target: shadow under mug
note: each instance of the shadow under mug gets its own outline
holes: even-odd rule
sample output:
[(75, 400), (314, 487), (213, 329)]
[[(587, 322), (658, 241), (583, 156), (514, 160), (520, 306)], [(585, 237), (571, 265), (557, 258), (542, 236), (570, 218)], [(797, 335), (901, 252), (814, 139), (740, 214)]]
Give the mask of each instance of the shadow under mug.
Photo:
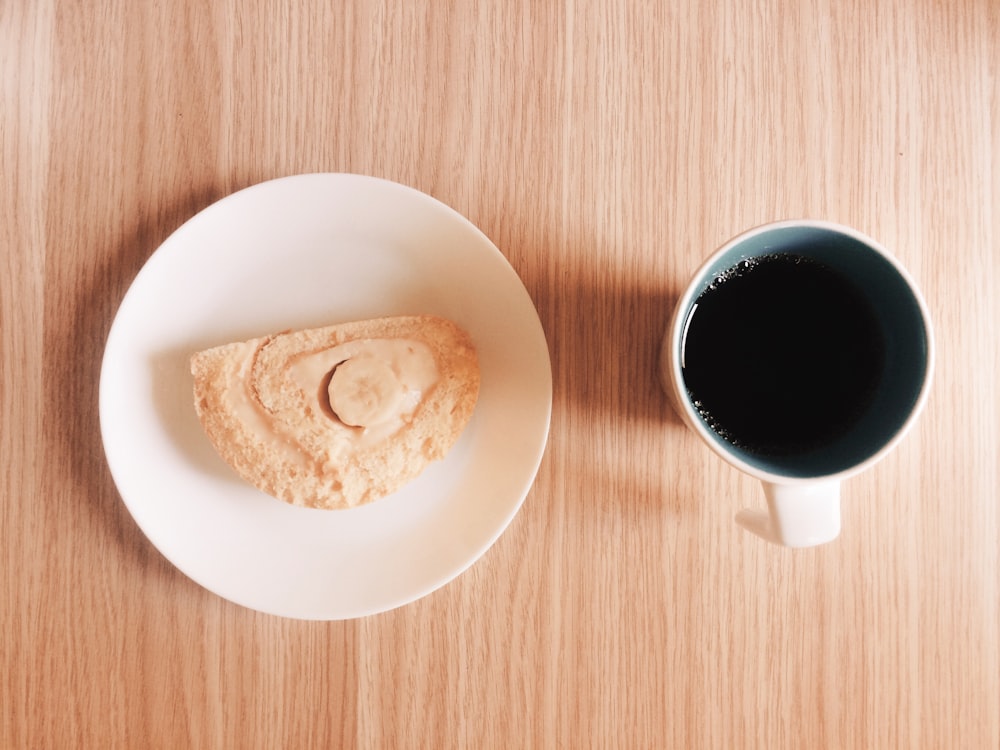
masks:
[[(794, 220), (761, 225), (732, 239), (713, 254), (696, 273), (678, 302), (661, 346), (660, 378), (673, 406), (688, 426), (716, 453), (733, 466), (763, 482), (768, 511), (742, 510), (736, 515), (737, 524), (769, 541), (789, 547), (810, 547), (834, 540), (840, 532), (840, 485), (843, 480), (874, 465), (900, 441), (919, 415), (930, 388), (934, 356), (933, 335), (927, 306), (908, 272), (876, 241), (849, 227), (822, 221)], [(777, 255), (803, 256), (826, 266), (851, 282), (870, 305), (885, 345), (884, 366), (864, 409), (845, 432), (824, 445), (788, 455), (767, 455), (732, 443), (713, 429), (696, 407), (684, 377), (683, 355), (687, 331), (700, 296), (720, 277), (744, 262)]]

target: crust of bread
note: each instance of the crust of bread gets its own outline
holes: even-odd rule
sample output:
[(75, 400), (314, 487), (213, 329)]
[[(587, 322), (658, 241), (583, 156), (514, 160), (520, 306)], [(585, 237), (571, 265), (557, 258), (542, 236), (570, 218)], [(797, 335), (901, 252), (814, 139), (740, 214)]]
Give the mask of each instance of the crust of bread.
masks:
[[(191, 355), (195, 409), (206, 433), (219, 455), (245, 480), (266, 493), (296, 506), (342, 510), (368, 503), (389, 494), (416, 478), (431, 462), (442, 459), (453, 446), (471, 418), (478, 397), (480, 376), (476, 351), (469, 335), (450, 320), (426, 314), (375, 319), (282, 333), (214, 347)], [(345, 430), (362, 430), (341, 424), (318, 396), (324, 383), (315, 383), (316, 390), (306, 389), (290, 375), (290, 366), (300, 358), (352, 342), (376, 341), (398, 339), (423, 343), (433, 356), (437, 377), (403, 424), (375, 442), (347, 441), (349, 449), (343, 450)], [(341, 449), (330, 450), (339, 434)]]

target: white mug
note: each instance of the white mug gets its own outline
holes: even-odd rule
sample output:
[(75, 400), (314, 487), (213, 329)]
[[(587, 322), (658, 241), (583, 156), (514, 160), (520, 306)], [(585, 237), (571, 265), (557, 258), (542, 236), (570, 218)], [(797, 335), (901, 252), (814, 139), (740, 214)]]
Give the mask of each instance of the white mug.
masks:
[[(660, 379), (681, 419), (722, 459), (762, 482), (768, 511), (740, 510), (736, 523), (768, 541), (789, 547), (807, 547), (829, 542), (840, 534), (840, 487), (842, 480), (872, 466), (889, 452), (913, 425), (928, 396), (934, 361), (933, 335), (927, 305), (909, 274), (879, 243), (851, 228), (823, 221), (796, 220), (771, 223), (749, 230), (726, 243), (703, 264), (680, 297), (663, 340), (660, 357)], [(838, 394), (835, 400), (823, 388), (830, 385)], [(823, 287), (823, 279), (846, 286)], [(785, 332), (797, 324), (797, 338)], [(827, 315), (816, 324), (809, 315)], [(832, 363), (838, 375), (827, 376)]]

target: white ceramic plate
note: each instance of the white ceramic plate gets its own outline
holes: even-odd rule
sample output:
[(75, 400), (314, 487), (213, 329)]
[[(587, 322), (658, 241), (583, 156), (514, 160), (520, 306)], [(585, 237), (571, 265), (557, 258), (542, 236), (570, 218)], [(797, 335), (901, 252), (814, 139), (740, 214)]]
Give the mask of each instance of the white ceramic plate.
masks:
[[(536, 310), (521, 281), (495, 246), (465, 218), (427, 195), (385, 180), (346, 174), (308, 174), (266, 182), (230, 195), (193, 217), (164, 242), (139, 273), (121, 304), (107, 341), (100, 381), (100, 420), (107, 461), (126, 506), (149, 540), (187, 576), (224, 598), (253, 609), (294, 618), (329, 620), (365, 616), (409, 603), (447, 583), (483, 555), (513, 519), (534, 480), (548, 435), (552, 397), (549, 353)], [(265, 495), (240, 480), (211, 447), (194, 413), (188, 358), (198, 349), (282, 330), (390, 315), (432, 312), (452, 319), (469, 331), (478, 347), (482, 377), (480, 398), (468, 427), (447, 457), (397, 493), (355, 510), (329, 511), (295, 508)]]

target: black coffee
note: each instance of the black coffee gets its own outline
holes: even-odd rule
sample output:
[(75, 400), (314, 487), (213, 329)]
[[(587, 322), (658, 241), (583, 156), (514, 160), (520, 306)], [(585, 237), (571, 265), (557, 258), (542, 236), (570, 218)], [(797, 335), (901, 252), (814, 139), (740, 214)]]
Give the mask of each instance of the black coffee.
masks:
[(795, 455), (828, 445), (854, 425), (870, 403), (885, 366), (885, 342), (871, 305), (849, 279), (822, 263), (794, 254), (778, 254), (745, 261), (723, 274), (698, 299), (688, 323), (682, 359), (683, 375), (688, 394), (709, 426), (727, 441), (752, 453), (778, 457)]

